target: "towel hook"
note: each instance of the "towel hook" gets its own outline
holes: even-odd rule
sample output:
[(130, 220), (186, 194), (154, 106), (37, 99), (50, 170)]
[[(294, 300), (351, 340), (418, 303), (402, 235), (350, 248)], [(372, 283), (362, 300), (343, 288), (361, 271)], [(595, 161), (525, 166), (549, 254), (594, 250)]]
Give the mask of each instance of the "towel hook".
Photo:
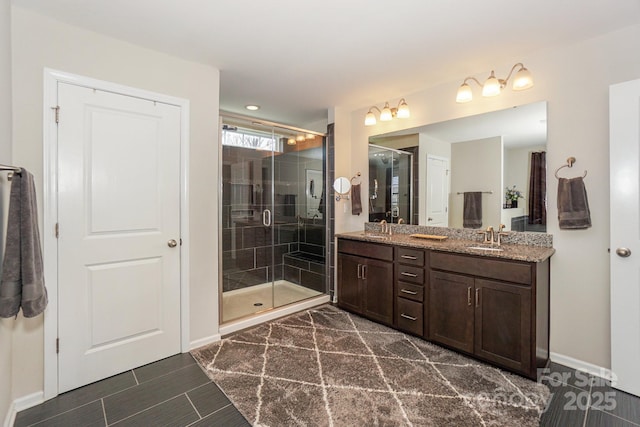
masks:
[[(576, 158), (572, 156), (567, 158), (567, 164), (563, 165), (556, 169), (554, 174), (557, 179), (561, 179), (558, 175), (559, 170), (566, 167), (567, 168), (572, 168), (574, 163), (576, 162)], [(585, 170), (583, 175), (582, 178), (585, 178), (587, 175), (587, 171)]]

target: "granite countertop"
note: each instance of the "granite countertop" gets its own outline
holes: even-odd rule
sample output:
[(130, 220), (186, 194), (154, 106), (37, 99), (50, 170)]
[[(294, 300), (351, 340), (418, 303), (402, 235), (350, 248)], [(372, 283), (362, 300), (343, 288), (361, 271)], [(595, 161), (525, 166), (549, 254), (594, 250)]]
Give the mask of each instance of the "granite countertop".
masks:
[[(448, 238), (444, 240), (435, 240), (411, 237), (409, 234), (400, 234), (388, 235), (372, 232), (366, 232), (360, 231), (336, 234), (336, 237), (340, 238), (385, 244), (442, 251), (447, 252), (476, 255), (492, 258), (508, 259), (531, 262), (542, 262), (549, 258), (555, 253), (555, 249), (549, 247), (545, 247), (511, 244), (503, 244), (498, 247), (485, 244), (480, 241), (457, 239)], [(471, 247), (499, 248), (501, 251), (474, 249)]]

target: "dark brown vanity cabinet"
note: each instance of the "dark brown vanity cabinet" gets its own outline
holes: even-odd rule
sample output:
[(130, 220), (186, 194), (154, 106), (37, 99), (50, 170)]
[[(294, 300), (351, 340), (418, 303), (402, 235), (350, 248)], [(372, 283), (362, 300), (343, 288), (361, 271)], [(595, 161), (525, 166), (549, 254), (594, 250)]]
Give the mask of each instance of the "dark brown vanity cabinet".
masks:
[(533, 379), (537, 379), (537, 369), (545, 367), (549, 360), (549, 257), (537, 263), (485, 256), (480, 256), (338, 238), (338, 306), (368, 318), (468, 354), (474, 357)]
[(393, 248), (392, 246), (338, 239), (338, 306), (373, 320), (389, 325), (393, 325), (393, 310), (394, 306), (393, 291)]
[(545, 366), (549, 355), (549, 309), (548, 305), (549, 279), (549, 260), (538, 263), (491, 259), (455, 254), (432, 252), (430, 258), (428, 339), (468, 353), (485, 360), (535, 379), (537, 368)]
[(398, 329), (423, 337), (424, 329), (424, 311), (425, 281), (426, 277), (424, 269), (427, 255), (424, 250), (401, 247), (395, 247), (394, 259), (396, 280), (395, 285), (396, 297), (395, 324)]

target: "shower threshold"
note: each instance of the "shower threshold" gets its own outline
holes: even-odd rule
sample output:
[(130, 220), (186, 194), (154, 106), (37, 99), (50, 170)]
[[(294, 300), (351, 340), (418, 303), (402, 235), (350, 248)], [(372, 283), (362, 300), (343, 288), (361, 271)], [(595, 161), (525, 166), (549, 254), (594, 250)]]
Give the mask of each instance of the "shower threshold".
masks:
[(323, 293), (301, 286), (285, 280), (278, 280), (273, 285), (273, 291), (271, 282), (245, 288), (224, 292), (222, 296), (222, 322), (224, 323), (270, 310), (275, 307), (280, 307), (324, 294)]

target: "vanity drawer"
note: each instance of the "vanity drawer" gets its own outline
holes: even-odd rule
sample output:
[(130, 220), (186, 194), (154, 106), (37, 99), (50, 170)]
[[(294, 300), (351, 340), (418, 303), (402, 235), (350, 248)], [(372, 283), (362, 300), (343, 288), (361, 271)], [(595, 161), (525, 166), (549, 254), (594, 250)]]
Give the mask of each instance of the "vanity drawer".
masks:
[(396, 264), (396, 280), (410, 282), (420, 284), (424, 284), (424, 269), (419, 267)]
[(420, 267), (424, 266), (425, 253), (421, 250), (407, 248), (401, 247), (396, 247), (395, 258), (396, 261), (404, 264), (411, 265), (420, 266)]
[(400, 297), (405, 298), (419, 302), (423, 302), (424, 296), (424, 286), (398, 281), (397, 284), (397, 296)]
[(388, 261), (393, 261), (393, 246), (388, 245), (363, 242), (345, 239), (338, 239), (338, 252)]
[(469, 256), (437, 252), (433, 251), (430, 256), (430, 268), (436, 269), (494, 279), (512, 282), (521, 284), (530, 285), (532, 281), (532, 269), (530, 264), (523, 262), (481, 258)]
[(399, 329), (421, 336), (423, 335), (423, 304), (401, 298), (397, 298), (397, 313), (396, 322)]

